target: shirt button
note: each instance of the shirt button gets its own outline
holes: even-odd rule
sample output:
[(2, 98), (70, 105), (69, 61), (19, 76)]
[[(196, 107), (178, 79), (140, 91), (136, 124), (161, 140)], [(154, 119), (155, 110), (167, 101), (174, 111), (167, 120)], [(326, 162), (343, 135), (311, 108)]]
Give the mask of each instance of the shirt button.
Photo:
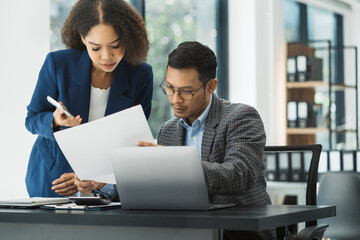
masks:
[(196, 140), (196, 136), (192, 136), (194, 137), (191, 139)]

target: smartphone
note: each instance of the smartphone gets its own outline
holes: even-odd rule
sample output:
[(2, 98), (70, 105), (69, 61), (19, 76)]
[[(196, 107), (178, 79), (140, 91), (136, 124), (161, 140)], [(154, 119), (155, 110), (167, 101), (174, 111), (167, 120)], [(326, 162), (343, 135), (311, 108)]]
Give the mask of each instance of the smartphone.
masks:
[(73, 115), (67, 110), (58, 102), (49, 96), (47, 96), (47, 101), (51, 104), (57, 108), (61, 109), (68, 117), (73, 117)]

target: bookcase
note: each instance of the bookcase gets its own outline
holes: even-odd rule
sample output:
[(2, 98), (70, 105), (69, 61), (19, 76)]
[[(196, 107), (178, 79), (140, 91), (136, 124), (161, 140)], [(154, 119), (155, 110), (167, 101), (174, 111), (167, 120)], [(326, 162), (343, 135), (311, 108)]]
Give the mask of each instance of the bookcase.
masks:
[(319, 41), (310, 41), (306, 44), (300, 43), (288, 43), (287, 48), (287, 62), (286, 101), (286, 115), (287, 119), (286, 138), (287, 145), (297, 145), (321, 143), (324, 150), (355, 150), (359, 148), (358, 118), (358, 96), (357, 47), (351, 46), (332, 46), (330, 41), (326, 40)]

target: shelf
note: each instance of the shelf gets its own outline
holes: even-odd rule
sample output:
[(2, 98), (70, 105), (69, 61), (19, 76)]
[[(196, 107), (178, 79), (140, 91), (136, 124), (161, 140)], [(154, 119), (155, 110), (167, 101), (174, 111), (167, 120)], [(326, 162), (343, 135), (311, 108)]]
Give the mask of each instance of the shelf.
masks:
[(350, 132), (356, 133), (356, 129), (333, 129), (332, 131), (333, 133), (344, 134)]
[[(328, 133), (330, 129), (326, 128), (287, 128), (286, 132), (288, 133), (286, 134), (299, 135), (305, 135), (323, 133)], [(356, 129), (332, 129), (332, 132), (340, 134), (350, 132), (356, 132)]]
[[(285, 109), (289, 102), (302, 102), (315, 103), (321, 105), (321, 107), (316, 106), (311, 113), (311, 124), (316, 116), (316, 122), (318, 126), (305, 128), (288, 128), (286, 123), (282, 130), (286, 138), (286, 145), (300, 145), (320, 143), (327, 149), (331, 149), (345, 143), (353, 148), (359, 148), (359, 133), (358, 129), (359, 125), (358, 114), (358, 92), (357, 59), (357, 47), (348, 46), (331, 46), (331, 42), (327, 40), (318, 40), (319, 44), (322, 42), (328, 44), (327, 54), (314, 54), (323, 48), (310, 47), (311, 41), (306, 45), (301, 45), (313, 50), (313, 54), (309, 54), (318, 58), (323, 58), (323, 75), (319, 76), (318, 72), (308, 72), (307, 78), (312, 80), (308, 81), (282, 82), (285, 92), (285, 96), (280, 98), (285, 101)], [(336, 49), (342, 51), (346, 49), (350, 49), (350, 53), (356, 58), (345, 57), (343, 68), (337, 71), (332, 69), (334, 66), (333, 62), (336, 58), (335, 53), (331, 50)], [(300, 51), (293, 55), (289, 54), (292, 50), (292, 45), (288, 43), (288, 56), (307, 55)], [(299, 110), (292, 107), (291, 115), (298, 114)], [(286, 109), (285, 116), (286, 121), (288, 113)], [(335, 107), (341, 111), (334, 112)], [(346, 64), (345, 59), (351, 62)], [(335, 121), (339, 119), (343, 121)]]
[(307, 81), (305, 82), (287, 82), (287, 88), (314, 88), (320, 86), (328, 86), (328, 83), (327, 83), (323, 81)]
[[(328, 82), (320, 81), (307, 81), (305, 82), (287, 82), (287, 88), (290, 89), (295, 89), (314, 88), (323, 88), (327, 90), (329, 86)], [(332, 83), (331, 86), (332, 90), (338, 91), (342, 91), (349, 88), (353, 88), (356, 89), (356, 86), (352, 85), (348, 85), (336, 83)]]
[(287, 128), (286, 132), (288, 133), (286, 134), (299, 135), (305, 135), (321, 133), (328, 133), (329, 131), (329, 129), (325, 128)]

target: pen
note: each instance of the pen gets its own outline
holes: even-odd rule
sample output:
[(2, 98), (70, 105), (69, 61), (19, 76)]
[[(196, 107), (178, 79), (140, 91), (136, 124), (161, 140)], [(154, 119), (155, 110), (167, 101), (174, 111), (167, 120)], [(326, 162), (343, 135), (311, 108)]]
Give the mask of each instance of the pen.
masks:
[(47, 96), (47, 101), (54, 106), (60, 109), (69, 117), (73, 117), (73, 115), (68, 111), (59, 103), (55, 100), (49, 96)]

